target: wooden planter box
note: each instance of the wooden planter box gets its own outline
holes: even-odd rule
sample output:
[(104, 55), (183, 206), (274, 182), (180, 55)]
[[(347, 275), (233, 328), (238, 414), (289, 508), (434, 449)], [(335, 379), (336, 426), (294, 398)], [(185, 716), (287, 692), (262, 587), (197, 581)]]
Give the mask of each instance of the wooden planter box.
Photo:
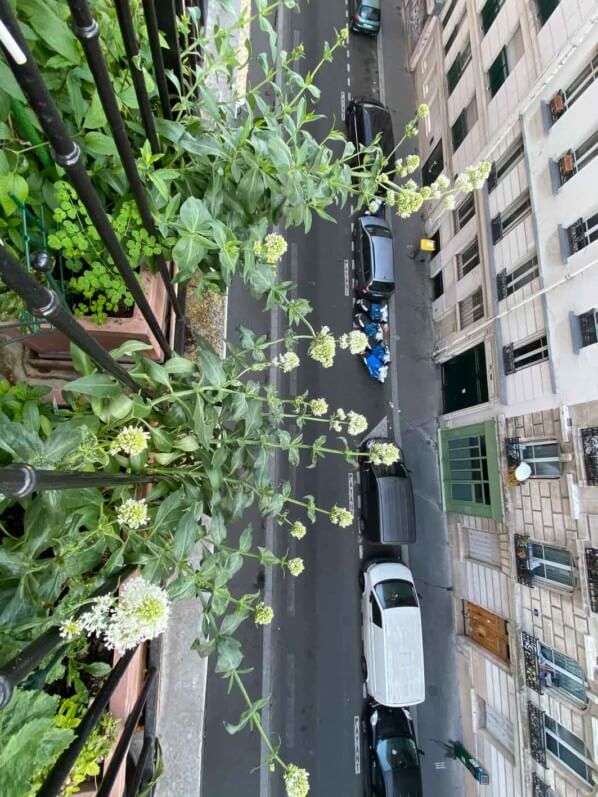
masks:
[[(152, 349), (147, 351), (147, 356), (157, 360), (162, 358), (162, 350), (139, 309), (136, 305), (131, 317), (109, 318), (104, 325), (95, 324), (90, 318), (84, 317), (76, 319), (106, 350), (114, 349), (129, 340), (137, 340), (151, 345)], [(69, 341), (59, 330), (44, 330), (24, 340), (24, 346), (43, 356), (50, 355), (54, 358), (69, 358)], [(160, 274), (151, 274), (148, 268), (141, 268), (141, 285), (152, 310), (162, 326), (165, 324), (167, 307), (167, 292)]]

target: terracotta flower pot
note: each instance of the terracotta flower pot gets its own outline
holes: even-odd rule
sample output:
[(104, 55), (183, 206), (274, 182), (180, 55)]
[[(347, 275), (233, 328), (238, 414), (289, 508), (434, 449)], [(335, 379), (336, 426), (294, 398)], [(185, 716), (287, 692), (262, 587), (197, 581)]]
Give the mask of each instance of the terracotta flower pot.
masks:
[[(153, 359), (161, 359), (162, 352), (154, 335), (138, 307), (135, 305), (131, 317), (109, 317), (104, 325), (97, 324), (87, 317), (77, 318), (82, 326), (107, 350), (114, 349), (129, 340), (138, 340), (153, 346), (146, 354)], [(69, 342), (65, 335), (57, 330), (45, 330), (23, 340), (24, 345), (41, 355), (51, 355), (55, 357), (69, 358)], [(152, 310), (162, 326), (166, 323), (167, 295), (165, 286), (159, 274), (153, 274), (144, 266), (141, 271), (141, 285)]]

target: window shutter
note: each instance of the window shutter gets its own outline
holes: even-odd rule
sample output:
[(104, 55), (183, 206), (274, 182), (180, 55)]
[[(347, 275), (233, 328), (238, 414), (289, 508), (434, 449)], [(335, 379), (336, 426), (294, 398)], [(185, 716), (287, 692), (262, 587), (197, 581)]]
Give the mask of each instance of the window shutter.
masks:
[(582, 338), (582, 345), (586, 346), (594, 344), (598, 342), (598, 314), (595, 309), (578, 316)]
[(495, 188), (497, 184), (497, 179), (496, 162), (492, 162), (491, 169), (489, 175), (487, 179), (487, 183), (488, 193), (492, 192)]
[(514, 347), (513, 343), (503, 347), (503, 361), (505, 373), (507, 375), (515, 372), (514, 353)]
[(569, 240), (570, 252), (572, 255), (584, 247), (582, 243), (585, 237), (584, 222), (582, 218), (578, 218), (567, 230), (567, 235)]
[(503, 232), (502, 221), (500, 213), (491, 221), (491, 231), (493, 244), (495, 244), (502, 239)]
[(505, 268), (502, 271), (498, 273), (496, 277), (497, 293), (497, 297), (498, 301), (504, 300), (507, 296), (507, 272)]

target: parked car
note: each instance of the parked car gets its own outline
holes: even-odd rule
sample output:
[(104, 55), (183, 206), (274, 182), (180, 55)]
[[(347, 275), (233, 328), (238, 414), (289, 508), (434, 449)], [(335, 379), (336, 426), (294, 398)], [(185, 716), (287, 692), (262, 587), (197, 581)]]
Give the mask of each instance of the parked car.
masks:
[(375, 216), (368, 215), (357, 218), (354, 227), (354, 249), (357, 286), (357, 292), (360, 297), (376, 300), (387, 299), (394, 291), (395, 286), (394, 265), (394, 251), (392, 234), (390, 226), (384, 219)]
[[(415, 514), (412, 484), (401, 453), (399, 461), (390, 466), (370, 464), (367, 457), (360, 457), (360, 481), (361, 507), (360, 528), (368, 540), (375, 543), (394, 545), (415, 543), (416, 537)], [(374, 443), (389, 443), (394, 441), (386, 438), (370, 438), (363, 443), (360, 451), (367, 452)]]
[(366, 742), (365, 747), (367, 759), (366, 768), (366, 797), (419, 797), (423, 796), (420, 763), (420, 752), (417, 746), (414, 728), (410, 712), (404, 708), (393, 709), (381, 706), (368, 700), (363, 722), (363, 729)]
[(351, 0), (350, 13), (350, 27), (352, 31), (374, 35), (378, 34), (380, 29), (381, 17), (380, 0)]
[(369, 565), (361, 574), (362, 606), (363, 663), (367, 692), (377, 703), (390, 708), (413, 706), (425, 700), (424, 659), (420, 607), (411, 572), (404, 564), (394, 560), (383, 560)]
[(388, 158), (391, 165), (390, 168), (394, 168), (394, 160), (393, 156), (395, 144), (390, 113), (388, 109), (376, 100), (361, 98), (355, 98), (349, 104), (346, 111), (346, 121), (348, 133), (348, 138), (356, 147), (355, 164), (361, 165), (361, 149), (371, 145), (379, 134), (380, 136), (379, 143), (384, 155)]

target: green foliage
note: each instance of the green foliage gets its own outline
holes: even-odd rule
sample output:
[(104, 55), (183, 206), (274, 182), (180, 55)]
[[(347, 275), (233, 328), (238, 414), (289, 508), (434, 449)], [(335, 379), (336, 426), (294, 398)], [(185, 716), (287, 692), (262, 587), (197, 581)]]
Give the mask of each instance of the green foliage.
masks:
[(60, 698), (42, 692), (17, 689), (7, 707), (0, 711), (0, 793), (5, 797), (29, 797), (37, 772), (50, 766), (74, 738), (73, 729), (66, 727), (58, 727), (55, 722), (55, 716)]

